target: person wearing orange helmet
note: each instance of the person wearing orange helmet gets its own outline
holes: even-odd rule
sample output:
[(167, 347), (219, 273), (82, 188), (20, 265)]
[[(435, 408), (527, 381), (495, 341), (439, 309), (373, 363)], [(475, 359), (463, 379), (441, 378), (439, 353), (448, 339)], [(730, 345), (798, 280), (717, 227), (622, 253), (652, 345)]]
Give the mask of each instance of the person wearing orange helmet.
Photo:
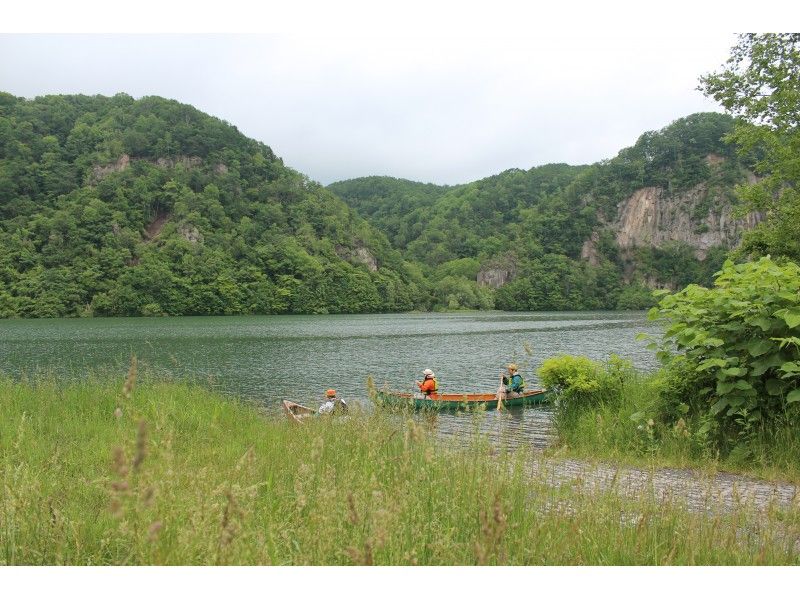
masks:
[(328, 389), (326, 392), (326, 401), (318, 410), (319, 414), (343, 413), (347, 411), (347, 403), (342, 399), (337, 397), (335, 389)]

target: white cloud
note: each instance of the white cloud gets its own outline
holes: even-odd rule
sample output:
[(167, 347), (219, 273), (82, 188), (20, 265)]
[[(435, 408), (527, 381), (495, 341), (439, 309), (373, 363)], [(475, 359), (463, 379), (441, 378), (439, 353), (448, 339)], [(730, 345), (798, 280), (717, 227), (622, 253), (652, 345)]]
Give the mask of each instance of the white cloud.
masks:
[(382, 174), (440, 183), (463, 183), (513, 167), (526, 168), (551, 162), (588, 163), (611, 157), (645, 131), (660, 128), (691, 112), (719, 109), (695, 89), (699, 76), (721, 66), (736, 38), (732, 35), (709, 32), (681, 36), (646, 32), (638, 35), (526, 34), (517, 22), (509, 38), (469, 35), (451, 26), (438, 35), (365, 35), (350, 27), (350, 36), (293, 26), (291, 35), (0, 35), (0, 90), (27, 97), (51, 93), (158, 95), (184, 101), (236, 125), (243, 133), (267, 143), (290, 166), (324, 183), (359, 176)]

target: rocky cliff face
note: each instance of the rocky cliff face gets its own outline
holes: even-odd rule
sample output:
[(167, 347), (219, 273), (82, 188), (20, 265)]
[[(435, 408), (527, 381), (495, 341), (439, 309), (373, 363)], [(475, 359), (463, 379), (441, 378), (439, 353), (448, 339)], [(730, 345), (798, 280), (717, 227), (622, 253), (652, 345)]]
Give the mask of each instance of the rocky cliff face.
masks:
[[(141, 160), (140, 158), (132, 158), (127, 154), (122, 154), (117, 161), (109, 164), (101, 165), (95, 165), (92, 169), (90, 180), (91, 183), (97, 183), (107, 176), (115, 172), (120, 172), (126, 170), (134, 161)], [(202, 158), (195, 156), (185, 156), (182, 155), (173, 157), (161, 157), (154, 160), (146, 160), (149, 162), (161, 168), (172, 168), (181, 165), (188, 170), (201, 166), (203, 162)], [(214, 165), (214, 172), (219, 175), (226, 174), (229, 168), (223, 163), (218, 163)]]
[(366, 266), (370, 272), (377, 272), (379, 267), (378, 261), (375, 257), (366, 247), (360, 246), (353, 249), (336, 245), (335, 250), (336, 254), (341, 258), (354, 264), (360, 264)]
[(497, 268), (490, 268), (486, 269), (482, 269), (477, 276), (477, 283), (482, 286), (487, 286), (495, 289), (501, 287), (512, 278), (513, 272), (507, 269)]
[(516, 274), (516, 262), (513, 255), (506, 255), (499, 259), (492, 260), (484, 264), (477, 275), (477, 284), (496, 289), (513, 280)]
[(642, 246), (659, 247), (671, 241), (683, 242), (694, 248), (696, 257), (703, 260), (711, 247), (722, 246), (730, 249), (738, 243), (744, 231), (753, 227), (762, 219), (761, 214), (752, 213), (741, 219), (734, 218), (730, 202), (710, 192), (706, 184), (701, 184), (683, 193), (669, 195), (661, 188), (651, 187), (640, 189), (618, 205), (618, 214), (614, 227), (618, 245), (624, 250)]
[[(617, 214), (613, 221), (604, 224), (603, 228), (613, 234), (623, 254), (630, 258), (634, 249), (641, 247), (660, 248), (671, 242), (680, 242), (692, 247), (697, 258), (704, 261), (710, 249), (716, 247), (733, 248), (740, 242), (743, 233), (757, 225), (764, 217), (759, 213), (751, 213), (742, 218), (733, 217), (733, 204), (720, 186), (712, 186), (707, 182), (679, 193), (670, 193), (661, 187), (645, 187), (636, 191), (617, 205)], [(596, 230), (583, 244), (581, 257), (594, 265), (599, 262), (598, 243), (600, 233)], [(707, 164), (715, 171), (723, 164), (724, 158), (712, 154), (706, 157)], [(748, 182), (753, 183), (757, 179), (751, 174), (747, 174)]]

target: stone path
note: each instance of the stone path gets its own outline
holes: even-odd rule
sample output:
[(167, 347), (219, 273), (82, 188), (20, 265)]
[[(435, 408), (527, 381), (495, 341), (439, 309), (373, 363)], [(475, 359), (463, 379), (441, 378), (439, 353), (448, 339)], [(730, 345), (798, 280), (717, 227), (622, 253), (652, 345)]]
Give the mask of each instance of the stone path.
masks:
[[(746, 545), (759, 544), (767, 538), (787, 544), (795, 554), (800, 554), (800, 537), (795, 526), (789, 527), (779, 522), (770, 524), (774, 532), (765, 535), (768, 509), (779, 509), (785, 511), (800, 511), (800, 496), (797, 485), (785, 482), (773, 482), (736, 474), (724, 473), (708, 474), (698, 470), (665, 468), (651, 470), (568, 459), (564, 460), (542, 459), (532, 463), (532, 475), (553, 487), (568, 485), (592, 492), (616, 492), (621, 496), (632, 499), (649, 499), (683, 505), (689, 512), (719, 515), (743, 509), (756, 516), (748, 525), (736, 527), (737, 537)], [(635, 525), (641, 520), (642, 514), (635, 512), (622, 512), (619, 517), (622, 525)], [(558, 507), (561, 511), (574, 509), (567, 501), (559, 501)]]
[(581, 483), (587, 489), (602, 491), (615, 490), (627, 498), (651, 497), (660, 501), (683, 502), (689, 511), (716, 513), (730, 511), (737, 507), (748, 507), (762, 512), (771, 507), (800, 509), (800, 496), (796, 485), (784, 482), (772, 482), (735, 474), (725, 473), (707, 474), (698, 470), (665, 468), (652, 470), (603, 464), (594, 464), (577, 460), (557, 460), (550, 459), (535, 461), (532, 465), (532, 472), (552, 486)]

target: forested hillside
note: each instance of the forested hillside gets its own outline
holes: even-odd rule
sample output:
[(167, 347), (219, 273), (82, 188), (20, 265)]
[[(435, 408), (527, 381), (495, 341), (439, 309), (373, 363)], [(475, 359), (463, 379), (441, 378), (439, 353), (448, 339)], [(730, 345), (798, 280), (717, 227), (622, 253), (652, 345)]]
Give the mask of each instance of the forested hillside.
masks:
[(660, 131), (644, 133), (633, 147), (624, 149), (612, 159), (589, 166), (547, 165), (526, 170), (512, 170), (465, 185), (445, 188), (382, 177), (372, 177), (335, 183), (327, 187), (372, 221), (409, 260), (420, 263), (423, 273), (431, 279), (446, 307), (484, 307), (491, 303), (502, 309), (601, 309), (646, 307), (651, 304), (650, 288), (659, 287), (677, 288), (691, 282), (707, 283), (749, 222), (737, 220), (732, 211), (734, 185), (745, 181), (749, 173), (732, 146), (722, 141), (734, 124), (729, 116), (705, 112), (681, 119)]
[(49, 317), (87, 315), (235, 314), (246, 313), (324, 313), (394, 311), (431, 307), (423, 280), (413, 267), (408, 269), (384, 237), (333, 194), (285, 166), (266, 145), (244, 137), (236, 128), (186, 105), (155, 97), (136, 100), (122, 93), (113, 97), (53, 96), (27, 100), (0, 93), (0, 317)]
[(47, 96), (30, 101), (0, 93), (0, 317), (47, 317), (105, 315), (327, 313), (479, 308), (526, 310), (640, 308), (651, 304), (650, 289), (708, 281), (749, 222), (737, 221), (731, 211), (733, 186), (748, 175), (739, 157), (722, 139), (733, 127), (731, 118), (718, 114), (697, 114), (645, 135), (614, 158), (588, 167), (552, 164), (525, 170), (513, 169), (466, 185), (442, 186), (376, 176), (337, 183), (325, 188), (285, 166), (266, 145), (243, 136), (235, 127), (186, 105), (156, 97)]

